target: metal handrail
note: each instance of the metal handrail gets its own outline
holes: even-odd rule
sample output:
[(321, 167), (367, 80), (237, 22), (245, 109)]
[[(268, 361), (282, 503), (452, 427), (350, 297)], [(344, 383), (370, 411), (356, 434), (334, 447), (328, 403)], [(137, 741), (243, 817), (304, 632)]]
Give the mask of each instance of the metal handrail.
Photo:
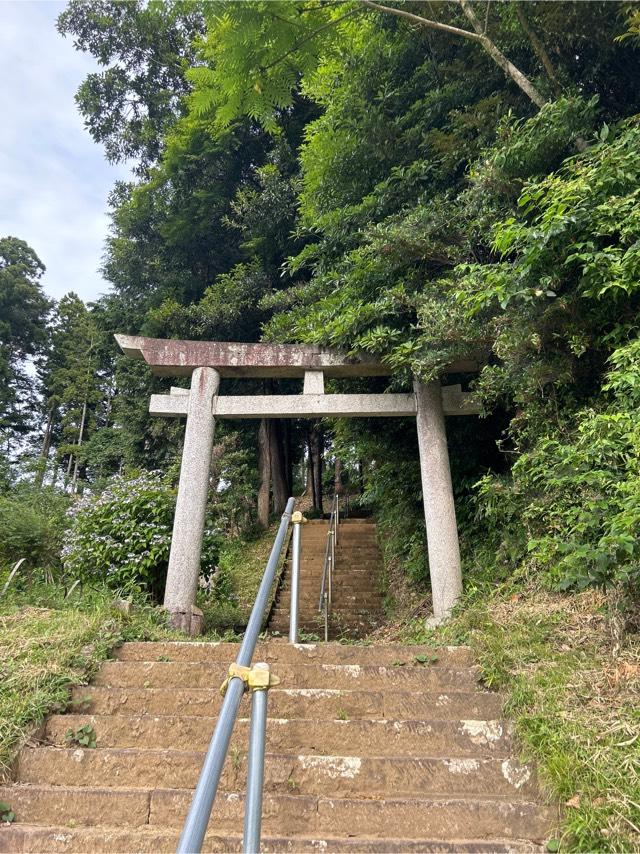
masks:
[(324, 627), (325, 643), (329, 638), (329, 616), (331, 608), (333, 585), (333, 575), (335, 567), (336, 553), (336, 547), (338, 543), (338, 534), (340, 518), (339, 501), (339, 496), (336, 492), (333, 499), (327, 535), (320, 596), (318, 611), (324, 613)]
[[(263, 576), (235, 664), (231, 666), (223, 701), (177, 849), (178, 854), (199, 854), (205, 835), (237, 716), (268, 600), (295, 503), (295, 498), (289, 498)], [(265, 737), (269, 676), (267, 671), (266, 684), (257, 682), (258, 688), (253, 691), (243, 851), (255, 854), (259, 851), (263, 780)], [(268, 669), (267, 665), (255, 665), (253, 672)]]

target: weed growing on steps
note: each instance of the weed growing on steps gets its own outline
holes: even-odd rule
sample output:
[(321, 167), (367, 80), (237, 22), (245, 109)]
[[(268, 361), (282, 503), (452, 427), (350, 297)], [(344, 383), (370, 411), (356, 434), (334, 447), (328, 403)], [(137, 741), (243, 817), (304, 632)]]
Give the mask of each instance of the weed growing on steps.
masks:
[(525, 761), (536, 761), (545, 791), (564, 806), (555, 851), (640, 851), (640, 637), (628, 634), (623, 643), (611, 636), (607, 597), (593, 589), (577, 595), (551, 594), (525, 581), (471, 596), (447, 625), (427, 631), (422, 620), (409, 621), (397, 634), (397, 640), (430, 644), (468, 644), (474, 649), (486, 687), (501, 691), (506, 699), (505, 716), (515, 721)]
[(91, 724), (86, 724), (79, 727), (75, 730), (69, 729), (65, 736), (65, 740), (71, 745), (75, 745), (92, 749), (97, 748), (97, 735)]
[(5, 802), (0, 802), (0, 822), (8, 824), (12, 823), (15, 819), (15, 814), (11, 808), (10, 805)]

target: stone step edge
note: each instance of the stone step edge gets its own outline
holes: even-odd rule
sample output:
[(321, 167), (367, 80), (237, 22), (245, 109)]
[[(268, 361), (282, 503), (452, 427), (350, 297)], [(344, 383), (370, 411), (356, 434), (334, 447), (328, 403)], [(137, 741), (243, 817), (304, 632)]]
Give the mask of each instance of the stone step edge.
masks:
[[(440, 806), (444, 804), (454, 806), (470, 804), (493, 806), (498, 803), (510, 804), (519, 808), (528, 807), (539, 809), (549, 808), (547, 804), (529, 799), (515, 800), (505, 796), (492, 797), (482, 794), (457, 797), (450, 795), (428, 795), (420, 798), (419, 794), (395, 797), (386, 796), (364, 797), (332, 797), (328, 795), (266, 793), (271, 801), (295, 802), (296, 800), (319, 803), (345, 803), (353, 805), (371, 805), (372, 803), (382, 805), (410, 805), (422, 809), (431, 804)], [(77, 796), (84, 795), (88, 796), (103, 795), (107, 798), (115, 793), (137, 797), (144, 793), (151, 797), (158, 794), (189, 795), (194, 792), (195, 788), (140, 788), (129, 786), (122, 787), (57, 785), (42, 783), (24, 783), (17, 782), (0, 784), (0, 791), (3, 799), (10, 799), (11, 791), (18, 792), (40, 793), (43, 797), (49, 794), (54, 795), (64, 792)], [(219, 792), (229, 801), (244, 803), (245, 797), (244, 791), (230, 791)], [(22, 824), (17, 820), (16, 825)]]
[[(358, 852), (373, 852), (381, 854), (398, 851), (410, 851), (416, 854), (451, 852), (451, 854), (497, 854), (531, 854), (543, 851), (540, 845), (527, 839), (507, 838), (461, 838), (444, 840), (435, 838), (351, 836), (330, 836), (325, 834), (313, 836), (294, 834), (288, 836), (261, 835), (261, 844), (268, 850), (272, 848), (291, 851), (306, 850), (312, 851), (351, 848)], [(118, 826), (102, 825), (77, 827), (32, 825), (16, 823), (3, 829), (4, 837), (10, 841), (12, 837), (38, 837), (44, 841), (48, 839), (61, 840), (67, 843), (75, 836), (82, 840), (102, 839), (107, 831), (110, 835), (119, 833), (123, 838), (142, 841), (146, 836), (155, 843), (162, 839), (164, 844), (175, 846), (180, 834), (179, 828), (166, 827), (161, 825), (124, 828)], [(210, 833), (205, 836), (204, 842), (213, 841), (220, 843), (220, 851), (241, 849), (242, 834)]]
[[(312, 753), (303, 748), (295, 752), (265, 751), (265, 759), (284, 760), (309, 759), (318, 764), (334, 761), (347, 764), (355, 760), (363, 760), (389, 763), (394, 762), (405, 764), (413, 762), (452, 763), (480, 762), (501, 763), (513, 761), (510, 757), (496, 757), (483, 753), (461, 757), (450, 755), (414, 754), (410, 755), (398, 755), (324, 754)], [(151, 755), (169, 758), (192, 758), (201, 762), (206, 754), (206, 749), (194, 750), (185, 750), (170, 748), (132, 748), (109, 747), (83, 748), (73, 747), (65, 748), (48, 744), (24, 748), (25, 753), (37, 754), (47, 756), (53, 753), (59, 754), (63, 751), (67, 754), (74, 754), (79, 750), (91, 757), (107, 753), (114, 756), (120, 756), (124, 759), (138, 756), (147, 757)], [(66, 784), (45, 784), (57, 789)], [(125, 788), (148, 789), (147, 785), (140, 787), (125, 786)], [(523, 762), (522, 766), (518, 762), (518, 767), (533, 767)], [(487, 800), (493, 800), (493, 796), (487, 796)], [(109, 789), (119, 787), (104, 786)]]
[[(481, 672), (480, 666), (446, 663), (440, 664), (439, 660), (422, 662), (411, 661), (401, 665), (387, 664), (363, 664), (346, 662), (338, 663), (310, 660), (306, 661), (280, 662), (280, 665), (302, 673), (346, 674), (351, 675), (362, 672), (365, 676), (376, 677), (384, 677), (397, 672), (412, 672), (417, 674), (431, 672), (446, 672), (457, 675), (460, 679), (467, 678), (474, 684)], [(120, 672), (139, 670), (148, 673), (151, 667), (161, 670), (167, 665), (179, 665), (183, 668), (189, 668), (194, 671), (209, 670), (213, 671), (212, 678), (221, 670), (228, 666), (228, 662), (199, 660), (191, 661), (148, 661), (112, 659), (105, 661), (97, 675), (103, 675), (105, 669)], [(183, 687), (189, 687), (186, 683)]]
[[(472, 686), (463, 686), (461, 691), (453, 688), (439, 689), (431, 689), (420, 691), (409, 691), (395, 690), (382, 685), (378, 688), (310, 688), (306, 687), (290, 688), (270, 688), (270, 695), (279, 694), (299, 696), (310, 699), (328, 697), (344, 698), (363, 694), (370, 695), (374, 694), (395, 695), (418, 697), (429, 696), (436, 699), (440, 696), (452, 697), (463, 696), (469, 698), (502, 697), (494, 691), (483, 690), (479, 685), (478, 690), (473, 690)], [(168, 692), (183, 691), (210, 696), (215, 689), (215, 684), (210, 687), (202, 688), (186, 686), (177, 689), (169, 687), (117, 686), (91, 684), (77, 685), (72, 688), (77, 693), (98, 690), (102, 692)], [(443, 718), (439, 720), (450, 720), (450, 718)]]
[[(432, 724), (450, 724), (465, 723), (470, 725), (501, 726), (505, 732), (513, 726), (508, 718), (463, 718), (457, 719), (433, 717), (427, 718), (383, 718), (375, 717), (342, 719), (338, 718), (333, 719), (312, 717), (289, 717), (285, 718), (268, 716), (267, 720), (281, 724), (317, 724), (326, 725), (327, 723), (338, 722), (340, 726), (345, 726), (365, 723), (384, 724), (392, 726), (396, 723), (409, 726), (413, 725), (428, 726)], [(216, 715), (206, 715), (134, 713), (130, 715), (125, 714), (117, 715), (118, 719), (127, 718), (138, 720), (173, 720), (177, 719), (189, 721), (218, 720)], [(71, 712), (64, 713), (55, 713), (49, 716), (43, 725), (47, 723), (52, 719), (84, 719), (89, 718), (107, 720), (117, 716), (111, 713)], [(247, 723), (250, 721), (250, 717), (239, 715), (235, 721)], [(272, 688), (269, 693), (278, 689)], [(158, 690), (172, 690), (170, 689), (154, 689)], [(311, 689), (298, 689), (304, 691)]]

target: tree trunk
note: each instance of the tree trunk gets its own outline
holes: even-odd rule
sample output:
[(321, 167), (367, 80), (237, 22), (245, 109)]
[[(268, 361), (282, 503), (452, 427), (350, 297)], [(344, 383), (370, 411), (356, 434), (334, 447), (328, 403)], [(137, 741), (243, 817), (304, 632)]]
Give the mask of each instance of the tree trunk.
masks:
[(306, 467), (306, 475), (304, 495), (306, 497), (313, 497), (314, 491), (313, 465), (310, 442), (310, 433), (308, 433), (306, 439), (307, 452), (305, 469)]
[(516, 2), (514, 5), (518, 20), (523, 30), (529, 39), (534, 51), (544, 68), (553, 87), (554, 93), (558, 98), (562, 93), (562, 89), (556, 74), (554, 66), (544, 45), (528, 21), (521, 2)]
[(36, 474), (35, 480), (35, 484), (38, 488), (42, 488), (44, 481), (50, 451), (54, 417), (55, 413), (55, 406), (51, 404), (49, 411), (40, 457), (40, 461), (39, 468)]
[(259, 527), (266, 529), (269, 523), (270, 489), (271, 466), (270, 457), (269, 434), (268, 421), (262, 418), (258, 433), (258, 466), (260, 482), (257, 499), (257, 515)]
[(281, 435), (283, 452), (284, 468), (284, 475), (286, 483), (287, 498), (293, 494), (293, 457), (292, 450), (291, 423), (291, 419), (282, 419), (279, 423), (281, 430)]
[[(87, 398), (85, 397), (83, 404), (82, 414), (78, 440), (77, 447), (80, 448), (82, 444), (84, 432), (87, 410)], [(75, 495), (77, 487), (77, 480), (79, 460), (76, 453), (72, 484), (72, 491)]]
[(278, 515), (284, 511), (288, 497), (288, 487), (286, 479), (285, 464), (281, 431), (277, 420), (269, 419), (269, 428), (271, 471), (273, 502), (274, 512)]
[(344, 492), (342, 480), (342, 461), (336, 456), (335, 462), (334, 485), (334, 492), (337, 496)]
[(322, 429), (316, 424), (311, 431), (309, 441), (309, 451), (312, 469), (313, 499), (313, 506), (319, 513), (323, 513), (322, 476), (322, 465), (323, 459), (322, 455), (323, 443)]

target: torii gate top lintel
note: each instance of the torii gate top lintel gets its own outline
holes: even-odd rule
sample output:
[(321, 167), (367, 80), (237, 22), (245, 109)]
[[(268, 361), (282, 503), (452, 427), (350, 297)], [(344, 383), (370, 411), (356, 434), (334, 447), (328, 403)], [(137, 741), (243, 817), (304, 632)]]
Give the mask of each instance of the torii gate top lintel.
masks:
[[(147, 362), (154, 374), (162, 376), (190, 376), (196, 367), (212, 367), (223, 377), (271, 378), (286, 377), (295, 378), (304, 376), (306, 371), (322, 371), (326, 377), (355, 377), (388, 376), (391, 371), (387, 366), (367, 354), (349, 355), (339, 351), (310, 345), (196, 341), (152, 338), (117, 334), (115, 337), (122, 351), (130, 357)], [(471, 372), (477, 370), (477, 363), (470, 360), (463, 360), (446, 367), (446, 372)]]

